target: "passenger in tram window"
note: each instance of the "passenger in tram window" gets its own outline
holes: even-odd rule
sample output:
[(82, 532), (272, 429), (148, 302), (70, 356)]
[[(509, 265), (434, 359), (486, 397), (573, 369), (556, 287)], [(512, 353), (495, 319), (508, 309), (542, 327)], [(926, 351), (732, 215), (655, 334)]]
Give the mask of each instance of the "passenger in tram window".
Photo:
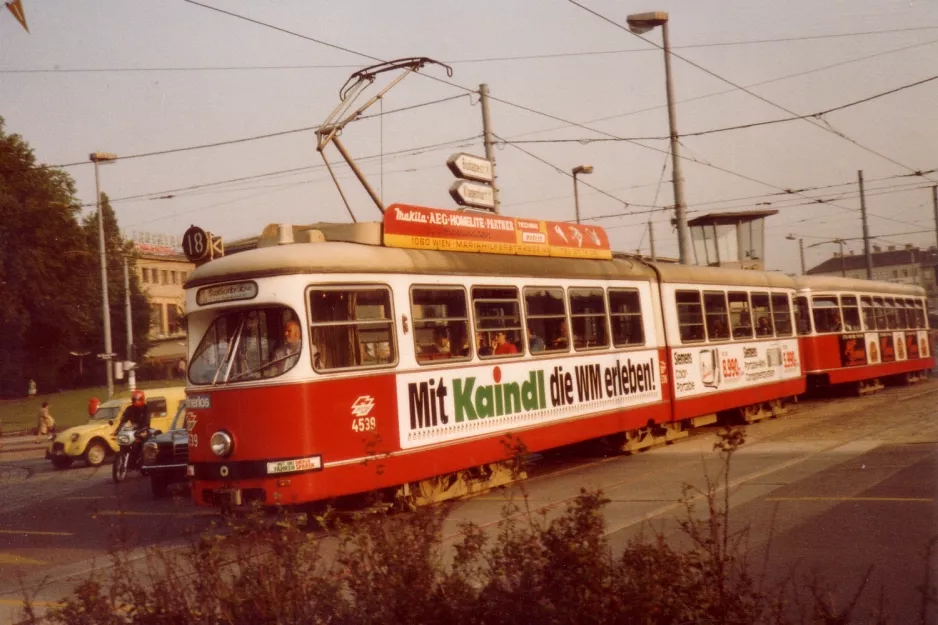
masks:
[(710, 339), (724, 339), (729, 338), (728, 332), (724, 323), (723, 319), (719, 317), (716, 317), (711, 320), (710, 325), (708, 330)]
[(569, 341), (569, 334), (566, 320), (565, 319), (561, 322), (558, 335), (551, 341), (551, 349), (567, 349)]
[(529, 349), (531, 353), (541, 352), (545, 350), (546, 346), (544, 339), (537, 335), (533, 327), (528, 326), (528, 339)]
[(758, 324), (756, 330), (757, 336), (772, 336), (774, 332), (770, 320), (765, 316), (760, 316), (758, 320)]
[(311, 347), (313, 363), (314, 369), (318, 371), (324, 368), (324, 360), (321, 351), (314, 343)]
[(488, 338), (485, 333), (477, 332), (477, 342), (478, 354), (481, 356), (491, 356), (493, 353), (493, 349)]
[(494, 355), (502, 355), (517, 354), (518, 350), (513, 342), (509, 341), (505, 331), (499, 331), (494, 334)]
[(750, 313), (747, 311), (742, 311), (739, 316), (739, 323), (733, 332), (734, 338), (744, 338), (752, 336), (752, 325)]

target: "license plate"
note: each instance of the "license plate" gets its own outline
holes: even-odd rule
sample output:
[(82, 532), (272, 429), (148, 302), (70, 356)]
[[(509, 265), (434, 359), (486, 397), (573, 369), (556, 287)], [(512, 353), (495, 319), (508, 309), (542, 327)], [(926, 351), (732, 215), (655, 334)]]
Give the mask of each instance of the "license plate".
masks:
[(217, 489), (214, 493), (214, 500), (218, 505), (227, 506), (240, 506), (242, 503), (242, 494), (240, 489)]

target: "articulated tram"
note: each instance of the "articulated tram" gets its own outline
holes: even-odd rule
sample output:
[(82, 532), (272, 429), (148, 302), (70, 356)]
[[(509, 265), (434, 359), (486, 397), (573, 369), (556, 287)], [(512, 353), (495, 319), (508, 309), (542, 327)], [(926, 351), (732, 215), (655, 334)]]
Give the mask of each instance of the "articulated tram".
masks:
[[(227, 507), (245, 504), (315, 506), (376, 492), (414, 505), (462, 496), (512, 479), (503, 462), (519, 450), (538, 451), (603, 437), (627, 451), (685, 435), (688, 427), (713, 422), (718, 414), (737, 413), (749, 420), (783, 412), (785, 401), (805, 391), (805, 339), (798, 334), (797, 299), (806, 287), (781, 274), (647, 263), (611, 253), (602, 228), (395, 205), (389, 208), (383, 223), (280, 227), (253, 250), (215, 260), (197, 269), (186, 283), (189, 339), (189, 472), (196, 504)], [(906, 334), (922, 294), (902, 293)], [(935, 362), (920, 347), (914, 365), (926, 370)], [(872, 302), (886, 297), (866, 285)], [(813, 355), (829, 348), (809, 343)]]

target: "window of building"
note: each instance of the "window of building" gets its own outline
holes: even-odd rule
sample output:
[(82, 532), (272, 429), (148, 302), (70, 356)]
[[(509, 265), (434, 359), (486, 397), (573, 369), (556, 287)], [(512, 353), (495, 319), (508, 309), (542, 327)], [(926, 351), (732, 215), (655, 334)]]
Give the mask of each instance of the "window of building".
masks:
[(729, 292), (728, 295), (730, 318), (732, 326), (732, 334), (734, 339), (751, 338), (753, 333), (751, 312), (748, 293), (742, 292)]
[(726, 295), (723, 291), (717, 292), (705, 291), (703, 295), (704, 309), (706, 320), (708, 338), (712, 341), (717, 340), (728, 340), (730, 336), (728, 309), (726, 299)]
[(705, 340), (703, 309), (701, 303), (701, 296), (699, 291), (676, 291), (675, 296), (680, 338), (683, 343), (701, 342)]
[(177, 306), (173, 304), (167, 304), (167, 316), (168, 334), (177, 334), (183, 331), (183, 327), (182, 323), (184, 318), (181, 313), (181, 312)]
[(611, 288), (608, 292), (613, 345), (617, 347), (632, 345), (641, 345), (645, 343), (639, 292), (634, 289), (627, 289)]
[(769, 294), (763, 293), (755, 292), (751, 293), (752, 315), (755, 320), (755, 331), (757, 337), (770, 337), (774, 336), (774, 327), (773, 325)]
[(876, 329), (881, 330), (888, 329), (887, 315), (883, 298), (877, 297), (873, 299), (875, 307), (876, 315)]
[(608, 337), (605, 295), (602, 288), (569, 288), (568, 294), (573, 335), (574, 347), (577, 351), (607, 347), (609, 343)]
[(171, 283), (174, 285), (178, 284), (178, 275), (176, 271), (170, 271)]
[(567, 351), (569, 339), (567, 328), (566, 306), (563, 289), (558, 287), (551, 288), (541, 287), (526, 287), (524, 291), (528, 349), (533, 354), (542, 352)]
[(840, 296), (843, 319), (843, 325), (844, 331), (853, 332), (862, 330), (860, 318), (860, 312), (856, 296)]
[(315, 288), (309, 291), (312, 339), (312, 352), (314, 368), (318, 371), (389, 366), (396, 362), (396, 347), (390, 291), (387, 287), (360, 286), (356, 287)]
[(790, 299), (788, 293), (775, 293), (771, 294), (772, 314), (776, 335), (781, 337), (793, 335), (792, 328)]
[(814, 324), (817, 333), (841, 332), (842, 328), (841, 313), (836, 296), (816, 296), (812, 298), (812, 305)]
[(876, 330), (876, 313), (872, 298), (868, 296), (861, 297), (861, 305), (864, 325), (866, 330)]
[(150, 305), (150, 334), (160, 335), (163, 334), (163, 329), (162, 304), (155, 303)]
[(472, 297), (475, 315), (475, 324), (477, 348), (480, 357), (506, 357), (520, 353), (522, 333), (518, 295), (518, 289), (514, 287), (472, 287)]
[(797, 332), (799, 336), (809, 335), (812, 333), (811, 316), (807, 298), (802, 296), (797, 296), (794, 301), (795, 305), (794, 309)]
[(149, 268), (145, 267), (141, 269), (141, 279), (142, 283), (146, 283), (145, 284), (150, 282), (150, 272)]
[(161, 283), (165, 285), (169, 283), (168, 278), (168, 274), (167, 270), (161, 270)]
[(419, 364), (431, 364), (440, 360), (469, 360), (472, 355), (472, 342), (469, 337), (469, 321), (467, 301), (465, 290), (459, 287), (415, 287), (411, 290), (411, 310), (416, 358)]
[(898, 329), (898, 312), (893, 298), (887, 298), (884, 300), (885, 304), (885, 312), (888, 329)]

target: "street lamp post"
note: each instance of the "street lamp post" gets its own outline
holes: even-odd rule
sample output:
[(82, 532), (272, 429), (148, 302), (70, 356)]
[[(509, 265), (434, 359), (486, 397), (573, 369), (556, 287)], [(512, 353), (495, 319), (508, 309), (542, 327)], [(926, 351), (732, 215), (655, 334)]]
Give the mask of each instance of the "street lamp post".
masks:
[(107, 163), (115, 161), (118, 157), (114, 154), (106, 152), (93, 152), (88, 157), (94, 163), (96, 192), (96, 204), (98, 213), (99, 249), (101, 272), (102, 294), (102, 311), (105, 346), (105, 359), (107, 371), (107, 389), (108, 399), (112, 398), (114, 391), (114, 385), (113, 372), (111, 366), (112, 346), (108, 289), (106, 259), (106, 250), (99, 175), (99, 163)]
[(789, 234), (786, 238), (788, 240), (797, 240), (799, 244), (800, 259), (801, 269), (801, 274), (806, 275), (805, 259), (804, 250), (804, 244), (802, 238), (796, 238), (793, 234)]
[(579, 165), (572, 169), (574, 192), (576, 224), (580, 224), (580, 214), (578, 194), (578, 183), (577, 176), (581, 174), (591, 174), (593, 171), (593, 166), (589, 165)]
[(683, 180), (680, 164), (680, 157), (671, 72), (668, 26), (669, 14), (665, 12), (650, 12), (630, 15), (626, 19), (630, 30), (637, 34), (642, 34), (658, 26), (662, 27), (663, 46), (665, 67), (666, 91), (670, 139), (670, 149), (672, 160), (672, 177), (675, 217), (678, 236), (680, 264), (691, 264), (692, 254), (690, 233), (687, 220), (683, 186)]

